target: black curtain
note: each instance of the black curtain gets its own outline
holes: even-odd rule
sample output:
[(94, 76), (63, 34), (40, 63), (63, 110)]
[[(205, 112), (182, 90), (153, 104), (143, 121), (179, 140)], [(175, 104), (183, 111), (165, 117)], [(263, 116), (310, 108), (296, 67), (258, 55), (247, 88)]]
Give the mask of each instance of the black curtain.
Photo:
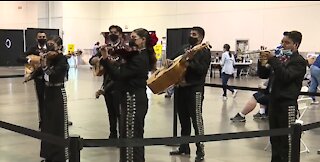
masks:
[(59, 29), (53, 29), (37, 28), (27, 28), (27, 30), (25, 32), (26, 51), (30, 48), (37, 45), (36, 36), (37, 36), (37, 32), (42, 31), (46, 33), (47, 37), (49, 37), (51, 35), (59, 35)]
[(179, 50), (183, 45), (188, 43), (188, 37), (190, 36), (190, 32), (192, 28), (177, 28), (173, 29), (167, 29), (167, 37), (166, 54), (166, 58), (171, 59), (172, 59)]
[(22, 64), (19, 64), (16, 60), (24, 50), (24, 45), (23, 30), (6, 30), (0, 29), (0, 66), (19, 66)]

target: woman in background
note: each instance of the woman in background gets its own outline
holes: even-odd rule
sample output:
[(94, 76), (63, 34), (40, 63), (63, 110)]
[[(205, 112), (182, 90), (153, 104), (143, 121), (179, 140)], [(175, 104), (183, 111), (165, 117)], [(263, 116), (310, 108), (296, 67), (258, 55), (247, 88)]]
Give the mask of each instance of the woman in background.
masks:
[(231, 91), (234, 98), (235, 96), (236, 98), (237, 91), (232, 88), (230, 88), (227, 84), (230, 77), (232, 77), (232, 76), (234, 72), (234, 67), (235, 61), (234, 54), (233, 56), (230, 52), (230, 46), (229, 44), (225, 44), (223, 47), (223, 51), (222, 58), (220, 63), (222, 68), (222, 77), (221, 75), (222, 80), (223, 94), (223, 100), (227, 100), (227, 89)]

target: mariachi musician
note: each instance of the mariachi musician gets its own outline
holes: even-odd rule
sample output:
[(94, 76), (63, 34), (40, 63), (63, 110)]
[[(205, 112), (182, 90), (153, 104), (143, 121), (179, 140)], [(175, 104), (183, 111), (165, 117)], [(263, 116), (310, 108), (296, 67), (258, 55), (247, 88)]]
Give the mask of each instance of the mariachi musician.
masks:
[[(126, 49), (127, 53), (121, 53), (126, 55), (126, 63), (122, 64), (119, 66), (114, 66), (109, 56), (109, 51), (104, 48), (103, 47), (101, 52), (104, 59), (101, 62), (104, 67), (113, 78), (119, 83), (121, 98), (121, 117), (120, 138), (124, 138), (128, 139), (133, 138), (143, 138), (145, 118), (148, 110), (148, 100), (146, 92), (146, 88), (148, 76), (148, 73), (154, 69), (157, 61), (153, 47), (157, 43), (158, 39), (155, 34), (151, 33), (145, 29), (141, 28), (133, 30), (130, 36), (129, 47), (131, 47)], [(125, 162), (129, 161), (134, 162), (145, 162), (145, 152), (144, 147), (120, 147), (120, 162)]]
[[(41, 58), (41, 68), (43, 71), (44, 80), (45, 84), (44, 93), (44, 117), (42, 123), (42, 127), (41, 132), (53, 135), (66, 139), (68, 138), (68, 120), (67, 101), (67, 97), (64, 84), (66, 77), (68, 73), (69, 65), (66, 57), (62, 53), (62, 46), (63, 42), (61, 38), (56, 35), (48, 37), (47, 46), (48, 53), (47, 51)], [(49, 143), (45, 141), (41, 141), (40, 157), (45, 158), (45, 162), (62, 162), (68, 160), (68, 148)]]
[(46, 42), (47, 37), (45, 33), (43, 31), (39, 31), (37, 34), (37, 45), (30, 48), (27, 52), (23, 53), (23, 55), (18, 58), (17, 62), (28, 64), (35, 65), (34, 68), (35, 68), (30, 79), (27, 80), (29, 80), (34, 79), (34, 83), (38, 100), (38, 109), (39, 125), (39, 129), (41, 129), (41, 125), (43, 117), (43, 113), (44, 107), (43, 109), (44, 99), (44, 84), (43, 73), (40, 67), (37, 67), (39, 62), (40, 57), (36, 57), (41, 55), (47, 51)]
[[(94, 69), (97, 70), (102, 70), (103, 78), (103, 83), (101, 87), (101, 89), (96, 92), (96, 98), (98, 98), (102, 94), (104, 95), (105, 101), (107, 108), (109, 116), (110, 129), (110, 133), (109, 138), (118, 138), (118, 131), (117, 127), (119, 127), (118, 123), (120, 122), (120, 112), (119, 108), (120, 102), (119, 96), (120, 97), (118, 84), (111, 78), (107, 71), (103, 70), (103, 68), (101, 69)], [(116, 25), (113, 25), (109, 27), (109, 38), (110, 42), (106, 45), (103, 45), (101, 49), (105, 47), (112, 49), (119, 47), (119, 48), (124, 46), (124, 43), (122, 37), (122, 28)], [(96, 68), (101, 68), (95, 64), (99, 64), (102, 57), (101, 52), (100, 50), (98, 53), (90, 58), (89, 63), (92, 65)], [(115, 64), (119, 65), (123, 62), (123, 58), (119, 55), (114, 55)]]
[[(188, 64), (184, 82), (180, 84), (175, 86), (174, 91), (174, 106), (178, 113), (179, 119), (181, 126), (181, 136), (191, 136), (191, 120), (195, 131), (195, 135), (204, 135), (204, 131), (202, 113), (202, 106), (204, 95), (204, 87), (205, 79), (211, 60), (211, 55), (210, 50), (204, 48), (203, 50), (196, 52), (193, 58), (187, 61), (187, 65)], [(182, 51), (177, 53), (179, 54), (188, 53), (188, 50), (192, 49), (195, 46), (201, 44), (205, 36), (205, 32), (203, 28), (199, 27), (193, 27), (190, 32), (189, 39), (188, 38), (189, 44), (183, 46)], [(178, 150), (171, 151), (169, 155), (181, 155), (186, 154), (190, 155), (190, 148), (188, 143), (184, 143), (186, 144), (181, 144)], [(204, 161), (205, 152), (204, 154), (204, 146), (202, 142), (198, 142), (200, 143), (196, 143), (197, 148), (195, 162)]]

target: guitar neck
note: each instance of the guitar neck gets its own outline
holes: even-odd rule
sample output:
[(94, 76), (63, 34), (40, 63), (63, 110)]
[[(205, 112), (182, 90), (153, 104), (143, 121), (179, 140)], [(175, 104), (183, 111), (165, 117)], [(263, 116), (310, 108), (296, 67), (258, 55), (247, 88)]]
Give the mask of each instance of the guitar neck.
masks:
[(201, 45), (198, 45), (194, 47), (189, 51), (191, 52), (187, 52), (183, 54), (181, 61), (185, 62), (186, 61), (190, 59), (193, 59), (194, 55), (199, 51), (205, 48), (207, 46), (204, 46), (200, 44)]

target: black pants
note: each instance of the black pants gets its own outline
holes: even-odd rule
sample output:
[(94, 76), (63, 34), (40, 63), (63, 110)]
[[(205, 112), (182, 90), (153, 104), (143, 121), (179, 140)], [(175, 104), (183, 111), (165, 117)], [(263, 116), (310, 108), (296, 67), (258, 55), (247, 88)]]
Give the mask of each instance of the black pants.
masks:
[(44, 94), (45, 84), (44, 79), (40, 79), (36, 78), (34, 80), (35, 86), (38, 102), (38, 110), (39, 126), (40, 131), (41, 129), (42, 122), (44, 115)]
[[(291, 125), (295, 123), (297, 111), (297, 104), (283, 104), (272, 102), (270, 103), (269, 112), (269, 123), (270, 129), (285, 128), (291, 127)], [(291, 145), (288, 144), (291, 142), (291, 135), (286, 135), (284, 136), (274, 136), (270, 137), (271, 144), (272, 148), (272, 157), (271, 162), (288, 162), (288, 158), (289, 160), (291, 156)]]
[[(64, 86), (54, 87), (49, 87), (45, 86), (45, 102), (44, 117), (42, 123), (42, 127), (41, 132), (47, 133), (67, 139), (69, 135), (68, 131), (67, 98)], [(60, 146), (43, 141), (41, 141), (41, 145), (40, 156), (45, 159), (60, 162), (65, 162), (68, 157), (68, 148)]]
[[(202, 104), (204, 96), (204, 87), (202, 86), (188, 86), (186, 87), (177, 87), (175, 88), (174, 97), (174, 101), (175, 107), (177, 110), (181, 126), (181, 136), (190, 136), (191, 134), (191, 119), (195, 131), (195, 135), (204, 135), (204, 131), (202, 113)], [(204, 144), (202, 143), (196, 143), (197, 149), (196, 154), (199, 155), (204, 155)], [(185, 152), (190, 152), (190, 149), (189, 144), (181, 144), (179, 150)]]
[[(143, 138), (144, 130), (144, 122), (145, 118), (148, 108), (148, 100), (146, 92), (146, 89), (137, 89), (131, 92), (125, 92), (121, 94), (121, 107), (120, 138)], [(145, 152), (144, 147), (120, 147), (120, 162), (145, 162)]]
[(109, 118), (110, 130), (110, 135), (112, 135), (117, 136), (118, 134), (117, 127), (120, 125), (116, 124), (119, 122), (120, 124), (120, 92), (116, 90), (114, 90), (110, 92), (106, 92), (104, 97), (107, 108)]

